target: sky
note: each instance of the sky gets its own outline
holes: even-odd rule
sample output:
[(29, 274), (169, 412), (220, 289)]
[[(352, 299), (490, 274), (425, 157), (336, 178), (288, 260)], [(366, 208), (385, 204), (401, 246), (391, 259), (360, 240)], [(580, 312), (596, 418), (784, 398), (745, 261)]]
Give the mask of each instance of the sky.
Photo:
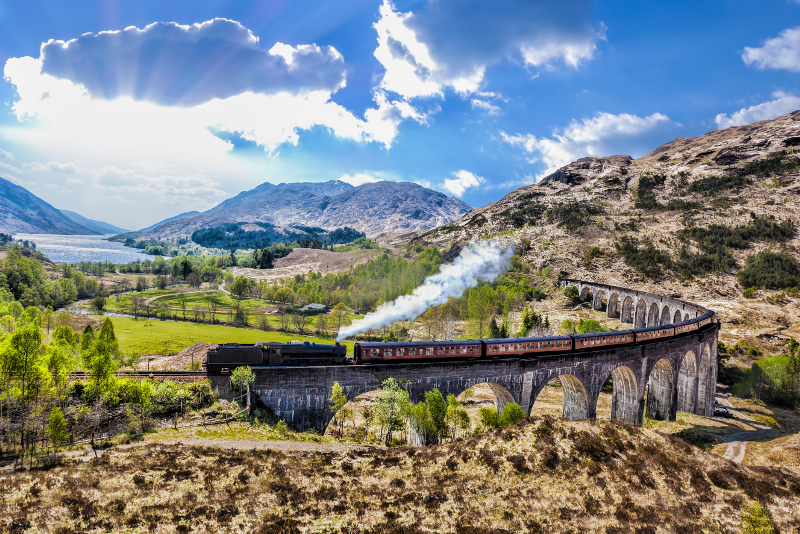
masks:
[(222, 1), (0, 0), (0, 60), (4, 64), (0, 93), (0, 176), (24, 187), (54, 206), (133, 230), (186, 211), (204, 211), (230, 197), (265, 182), (317, 182), (339, 179), (355, 185), (376, 180), (413, 181), (480, 207), (581, 157), (623, 154), (640, 157), (672, 139), (776, 117), (800, 108), (800, 0), (668, 2), (497, 0), (322, 0)]

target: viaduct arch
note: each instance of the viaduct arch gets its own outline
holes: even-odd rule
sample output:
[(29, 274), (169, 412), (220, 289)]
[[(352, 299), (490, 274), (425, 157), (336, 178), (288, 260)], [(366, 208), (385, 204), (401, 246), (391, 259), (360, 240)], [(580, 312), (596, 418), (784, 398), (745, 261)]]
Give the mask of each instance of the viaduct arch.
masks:
[[(451, 393), (457, 396), (474, 385), (485, 383), (492, 389), (498, 411), (511, 402), (519, 404), (529, 414), (535, 400), (550, 380), (560, 378), (564, 393), (563, 418), (573, 420), (595, 417), (598, 398), (604, 383), (610, 375), (614, 384), (611, 418), (628, 423), (642, 424), (645, 414), (654, 419), (674, 420), (678, 411), (712, 416), (717, 373), (715, 362), (719, 323), (715, 323), (702, 330), (644, 344), (630, 345), (593, 351), (564, 353), (546, 358), (481, 360), (469, 362), (437, 362), (352, 366), (285, 367), (255, 367), (254, 393), (281, 418), (300, 430), (311, 428), (323, 432), (331, 417), (328, 401), (334, 381), (339, 383), (348, 399), (379, 388), (385, 378), (392, 377), (408, 381), (411, 400), (417, 402), (423, 399), (426, 391), (437, 388), (446, 396)], [(704, 308), (673, 298), (608, 285), (572, 280), (559, 280), (562, 286), (577, 285), (581, 296), (597, 310), (605, 309), (607, 315), (632, 324), (636, 319), (642, 327), (697, 317), (706, 312)]]

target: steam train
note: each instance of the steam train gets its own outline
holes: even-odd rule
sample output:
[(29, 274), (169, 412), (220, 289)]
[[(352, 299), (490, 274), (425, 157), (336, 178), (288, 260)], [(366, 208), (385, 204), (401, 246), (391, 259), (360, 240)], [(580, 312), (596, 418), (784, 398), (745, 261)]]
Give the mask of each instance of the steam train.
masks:
[(700, 330), (719, 321), (713, 311), (707, 311), (702, 315), (694, 319), (669, 325), (630, 330), (564, 336), (451, 341), (383, 342), (361, 342), (355, 344), (352, 359), (346, 356), (346, 346), (338, 344), (330, 345), (305, 342), (282, 343), (268, 342), (249, 344), (227, 343), (208, 350), (206, 366), (208, 374), (224, 374), (239, 366), (289, 366), (389, 364), (399, 362), (409, 362), (511, 358), (552, 357), (564, 352), (600, 350), (604, 348), (652, 342)]

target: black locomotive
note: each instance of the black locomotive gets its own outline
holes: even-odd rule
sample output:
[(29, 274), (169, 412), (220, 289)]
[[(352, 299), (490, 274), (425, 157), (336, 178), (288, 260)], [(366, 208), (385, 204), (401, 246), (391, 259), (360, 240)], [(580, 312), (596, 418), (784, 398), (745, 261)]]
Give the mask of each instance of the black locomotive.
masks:
[(224, 374), (229, 372), (237, 366), (299, 366), (322, 365), (340, 365), (346, 363), (346, 357), (347, 347), (338, 343), (334, 345), (305, 342), (282, 343), (276, 342), (260, 342), (253, 344), (225, 343), (207, 351), (206, 371), (210, 374)]

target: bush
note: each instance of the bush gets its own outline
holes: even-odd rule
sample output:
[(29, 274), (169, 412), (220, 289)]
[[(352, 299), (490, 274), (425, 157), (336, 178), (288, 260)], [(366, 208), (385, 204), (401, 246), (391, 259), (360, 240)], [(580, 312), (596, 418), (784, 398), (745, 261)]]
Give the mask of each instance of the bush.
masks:
[(756, 297), (757, 288), (755, 287), (751, 287), (744, 290), (743, 293), (744, 298), (746, 298), (751, 299)]
[(673, 265), (669, 255), (659, 250), (650, 241), (644, 241), (641, 248), (638, 240), (629, 236), (625, 236), (615, 245), (618, 252), (623, 256), (624, 262), (639, 272), (652, 279), (657, 279), (662, 273), (662, 269), (668, 269)]
[(746, 260), (746, 267), (737, 273), (737, 280), (742, 286), (750, 288), (754, 287), (770, 289), (782, 289), (797, 286), (800, 280), (798, 273), (800, 266), (795, 258), (785, 252), (776, 253), (767, 251), (763, 251), (755, 255), (749, 255)]
[(564, 293), (565, 297), (574, 301), (579, 300), (579, 293), (577, 287), (573, 285), (569, 285), (564, 289)]
[(759, 502), (755, 501), (743, 508), (741, 515), (742, 525), (742, 534), (772, 534), (778, 531), (774, 522), (768, 509)]
[(525, 414), (520, 405), (515, 403), (510, 403), (505, 405), (499, 419), (500, 426), (511, 426), (525, 418)]

